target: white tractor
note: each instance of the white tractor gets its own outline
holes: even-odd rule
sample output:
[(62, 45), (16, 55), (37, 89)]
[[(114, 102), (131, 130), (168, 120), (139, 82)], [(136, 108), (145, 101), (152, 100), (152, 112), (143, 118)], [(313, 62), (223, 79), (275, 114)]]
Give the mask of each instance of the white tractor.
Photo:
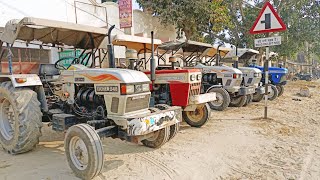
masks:
[[(11, 154), (19, 154), (32, 150), (38, 143), (41, 135), (42, 119), (48, 118), (51, 122), (53, 131), (66, 132), (65, 139), (65, 151), (69, 165), (77, 177), (84, 179), (90, 179), (98, 175), (103, 168), (104, 160), (104, 150), (100, 138), (107, 137), (119, 138), (130, 142), (141, 143), (147, 147), (159, 148), (176, 134), (182, 118), (180, 107), (169, 107), (165, 108), (149, 107), (151, 93), (149, 88), (150, 80), (144, 73), (132, 70), (111, 68), (95, 68), (102, 60), (99, 51), (100, 44), (111, 32), (106, 29), (70, 23), (34, 18), (25, 18), (20, 21), (16, 20), (9, 21), (6, 25), (4, 32), (0, 34), (0, 52), (8, 51), (8, 74), (1, 70), (0, 79), (0, 143), (4, 150)], [(11, 49), (16, 41), (42, 46), (59, 47), (64, 48), (70, 46), (75, 49), (83, 50), (80, 57), (75, 57), (70, 65), (65, 65), (65, 59), (61, 59), (54, 64), (44, 64), (40, 65), (39, 75), (33, 74), (14, 74), (12, 67), (12, 60)], [(112, 46), (108, 45), (109, 54), (112, 60)], [(4, 43), (8, 46), (3, 47)]]

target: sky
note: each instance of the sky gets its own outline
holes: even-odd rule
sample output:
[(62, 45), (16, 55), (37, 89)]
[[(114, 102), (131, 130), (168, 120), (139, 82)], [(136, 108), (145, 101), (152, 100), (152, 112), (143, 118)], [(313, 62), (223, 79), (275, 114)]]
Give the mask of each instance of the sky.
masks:
[[(20, 19), (24, 17), (39, 17), (48, 19), (59, 20), (65, 19), (68, 20), (68, 16), (66, 12), (58, 12), (58, 10), (65, 9), (68, 2), (73, 1), (71, 0), (0, 0), (0, 27), (4, 27), (6, 23), (6, 22), (12, 19)], [(133, 9), (139, 9), (139, 5), (137, 4), (135, 0), (132, 0), (133, 4)], [(43, 7), (51, 7), (49, 8), (41, 8)], [(99, 2), (99, 0), (95, 1)]]

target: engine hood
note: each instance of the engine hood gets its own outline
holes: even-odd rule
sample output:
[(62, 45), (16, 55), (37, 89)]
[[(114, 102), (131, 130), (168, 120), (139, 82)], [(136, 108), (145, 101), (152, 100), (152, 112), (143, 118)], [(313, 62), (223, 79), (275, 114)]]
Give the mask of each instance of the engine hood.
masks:
[(242, 72), (238, 69), (232, 67), (226, 66), (206, 66), (202, 64), (198, 64), (198, 65), (194, 67), (196, 68), (203, 69), (203, 72), (206, 73), (213, 73), (230, 74), (242, 74)]
[(244, 73), (262, 73), (262, 71), (260, 69), (251, 67), (239, 67), (238, 69), (242, 71)]
[(88, 68), (84, 66), (80, 65), (72, 65), (69, 69), (63, 72), (62, 74), (73, 74), (75, 78), (79, 78), (84, 77), (88, 80), (99, 83), (113, 82), (122, 83), (134, 83), (147, 82), (151, 81), (149, 79), (144, 73), (137, 71), (125, 69), (113, 68)]
[[(269, 73), (273, 73), (286, 74), (288, 73), (288, 69), (284, 68), (274, 67), (269, 67)], [(264, 71), (264, 67), (262, 66), (249, 66), (252, 67), (257, 68), (261, 70), (263, 73)]]

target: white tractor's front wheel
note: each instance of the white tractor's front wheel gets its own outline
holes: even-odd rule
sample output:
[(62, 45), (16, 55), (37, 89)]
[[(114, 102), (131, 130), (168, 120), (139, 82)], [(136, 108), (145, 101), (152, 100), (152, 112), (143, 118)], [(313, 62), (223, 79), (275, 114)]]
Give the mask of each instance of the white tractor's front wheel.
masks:
[(153, 136), (147, 139), (141, 141), (144, 146), (152, 148), (159, 148), (163, 145), (169, 140), (170, 136), (170, 127), (166, 127), (162, 129), (156, 131)]
[(70, 127), (68, 130), (65, 137), (65, 150), (67, 158), (68, 163), (70, 167), (77, 177), (84, 179), (91, 179), (97, 176), (101, 171), (103, 167), (104, 163), (104, 153), (102, 143), (99, 136), (96, 132), (95, 129), (87, 124), (80, 124)]
[(275, 100), (278, 96), (279, 93), (277, 87), (273, 85), (269, 85), (270, 90), (269, 91), (268, 95), (268, 99), (271, 101)]
[(42, 114), (40, 106), (40, 102), (38, 101), (36, 93), (30, 89), (26, 88), (14, 88), (11, 82), (2, 82), (0, 85), (0, 143), (5, 151), (11, 154), (17, 154), (26, 152), (32, 150), (39, 142), (39, 137), (41, 136), (42, 118)]

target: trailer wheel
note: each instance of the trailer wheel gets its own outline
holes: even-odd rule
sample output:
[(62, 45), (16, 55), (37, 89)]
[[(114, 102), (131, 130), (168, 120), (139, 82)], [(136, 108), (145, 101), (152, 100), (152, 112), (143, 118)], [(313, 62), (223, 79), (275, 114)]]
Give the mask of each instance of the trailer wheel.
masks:
[(245, 95), (241, 95), (243, 96), (232, 97), (231, 99), (230, 106), (235, 107), (241, 107), (245, 105), (243, 104), (245, 104), (247, 100), (247, 96)]
[(103, 167), (104, 163), (104, 153), (102, 143), (99, 136), (96, 132), (95, 129), (87, 124), (80, 124), (70, 127), (68, 130), (65, 137), (65, 150), (67, 158), (68, 163), (70, 167), (77, 177), (84, 179), (91, 179), (97, 176), (101, 171)]
[(166, 127), (164, 128), (159, 130), (155, 132), (154, 136), (151, 136), (153, 137), (141, 141), (144, 146), (152, 148), (159, 148), (163, 145), (169, 140), (170, 134), (170, 127)]
[(253, 96), (254, 95), (251, 94), (247, 95), (247, 99), (244, 105), (242, 106), (245, 107), (252, 102)]
[(39, 137), (41, 136), (42, 120), (42, 113), (40, 107), (40, 103), (37, 98), (37, 94), (30, 89), (24, 88), (14, 88), (11, 82), (3, 82), (0, 86), (0, 143), (5, 151), (11, 154), (17, 154), (26, 152), (32, 150), (39, 142)]
[(278, 97), (282, 96), (284, 92), (284, 86), (282, 85), (277, 85), (276, 88), (277, 86), (278, 93)]
[(255, 93), (254, 92), (252, 101), (255, 102), (259, 102), (263, 99), (264, 95), (264, 94)]
[(215, 92), (216, 94), (216, 99), (218, 100), (213, 101), (208, 103), (211, 109), (213, 110), (222, 111), (226, 109), (229, 105), (231, 100), (230, 101), (230, 96), (226, 90), (221, 88), (212, 88), (207, 92)]
[(188, 124), (193, 127), (200, 127), (207, 123), (210, 117), (211, 110), (208, 104), (206, 103), (207, 104), (198, 105), (195, 111), (183, 111), (182, 114), (183, 118), (186, 122)]
[(278, 91), (276, 86), (272, 85), (270, 85), (270, 92), (268, 94), (268, 99), (271, 101), (275, 100), (278, 96)]

